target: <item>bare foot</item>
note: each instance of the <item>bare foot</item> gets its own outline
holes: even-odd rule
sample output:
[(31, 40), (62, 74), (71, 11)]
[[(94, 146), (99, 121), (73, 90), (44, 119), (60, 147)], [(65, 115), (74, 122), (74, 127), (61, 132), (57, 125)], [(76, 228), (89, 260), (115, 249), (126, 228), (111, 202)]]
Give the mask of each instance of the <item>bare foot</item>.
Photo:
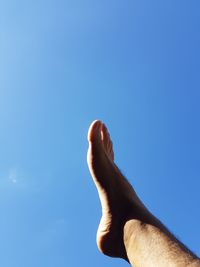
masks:
[(89, 145), (87, 159), (90, 172), (98, 191), (102, 207), (102, 216), (97, 233), (97, 244), (100, 251), (109, 256), (123, 258), (128, 260), (124, 245), (123, 234), (123, 228), (125, 223), (131, 218), (137, 218), (138, 214), (145, 213), (146, 209), (137, 196), (131, 185), (128, 182), (123, 176), (117, 167), (114, 162), (114, 153), (111, 139), (106, 127), (101, 121), (94, 121), (89, 128), (88, 137)]

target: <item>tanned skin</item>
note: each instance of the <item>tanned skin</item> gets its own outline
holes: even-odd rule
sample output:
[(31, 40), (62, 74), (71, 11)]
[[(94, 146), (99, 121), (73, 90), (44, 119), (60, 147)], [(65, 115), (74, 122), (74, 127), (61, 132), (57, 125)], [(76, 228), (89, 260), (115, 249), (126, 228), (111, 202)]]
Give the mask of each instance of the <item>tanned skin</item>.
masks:
[(114, 162), (114, 155), (112, 142), (106, 126), (101, 121), (97, 120), (91, 124), (88, 133), (89, 148), (88, 149), (87, 160), (90, 172), (98, 192), (102, 207), (102, 216), (97, 233), (97, 245), (100, 251), (106, 255), (113, 257), (123, 258), (134, 267), (200, 267), (200, 259), (189, 250), (171, 234), (163, 224), (154, 216), (150, 212), (145, 206), (137, 195), (133, 188), (120, 171)]

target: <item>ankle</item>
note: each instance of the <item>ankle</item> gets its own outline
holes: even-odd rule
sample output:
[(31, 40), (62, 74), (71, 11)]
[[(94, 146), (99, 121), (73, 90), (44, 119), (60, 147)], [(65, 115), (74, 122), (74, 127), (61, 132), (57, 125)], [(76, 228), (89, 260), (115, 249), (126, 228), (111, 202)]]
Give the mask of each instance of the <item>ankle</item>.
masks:
[(124, 244), (128, 255), (128, 251), (130, 247), (133, 251), (133, 247), (136, 242), (135, 241), (136, 239), (150, 229), (148, 228), (151, 227), (158, 229), (162, 231), (167, 231), (167, 230), (158, 219), (153, 216), (146, 208), (143, 209), (139, 208), (139, 211), (134, 213), (134, 215), (129, 218), (124, 225)]

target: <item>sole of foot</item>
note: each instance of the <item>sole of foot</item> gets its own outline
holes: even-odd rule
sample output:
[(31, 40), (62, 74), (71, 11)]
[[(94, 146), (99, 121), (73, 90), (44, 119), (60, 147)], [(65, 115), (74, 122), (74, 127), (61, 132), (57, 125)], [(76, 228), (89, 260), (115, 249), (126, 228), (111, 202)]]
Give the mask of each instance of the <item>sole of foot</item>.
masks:
[(89, 145), (87, 157), (88, 166), (92, 177), (97, 189), (101, 203), (102, 209), (102, 216), (97, 233), (97, 245), (100, 251), (106, 255), (113, 257), (117, 257), (127, 259), (124, 243), (124, 236), (123, 232), (125, 223), (131, 218), (137, 218), (137, 214), (142, 212), (140, 211), (146, 209), (137, 196), (134, 190), (127, 180), (124, 177), (114, 162), (114, 158), (113, 145), (107, 127), (101, 121), (97, 120), (91, 124), (88, 133), (88, 139)]

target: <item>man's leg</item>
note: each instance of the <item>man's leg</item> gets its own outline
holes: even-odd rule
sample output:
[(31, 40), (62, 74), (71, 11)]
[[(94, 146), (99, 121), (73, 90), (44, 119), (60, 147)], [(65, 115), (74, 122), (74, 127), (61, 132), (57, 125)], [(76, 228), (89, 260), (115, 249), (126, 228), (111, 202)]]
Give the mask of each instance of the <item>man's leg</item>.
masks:
[(100, 251), (109, 256), (122, 258), (129, 262), (132, 266), (139, 267), (179, 267), (189, 266), (200, 267), (200, 260), (173, 236), (163, 225), (163, 224), (150, 213), (141, 201), (132, 187), (118, 169), (114, 162), (114, 154), (111, 140), (109, 134), (105, 125), (99, 121), (94, 121), (89, 128), (88, 136), (89, 146), (87, 158), (89, 169), (98, 191), (102, 207), (102, 218), (97, 233), (97, 244)]

